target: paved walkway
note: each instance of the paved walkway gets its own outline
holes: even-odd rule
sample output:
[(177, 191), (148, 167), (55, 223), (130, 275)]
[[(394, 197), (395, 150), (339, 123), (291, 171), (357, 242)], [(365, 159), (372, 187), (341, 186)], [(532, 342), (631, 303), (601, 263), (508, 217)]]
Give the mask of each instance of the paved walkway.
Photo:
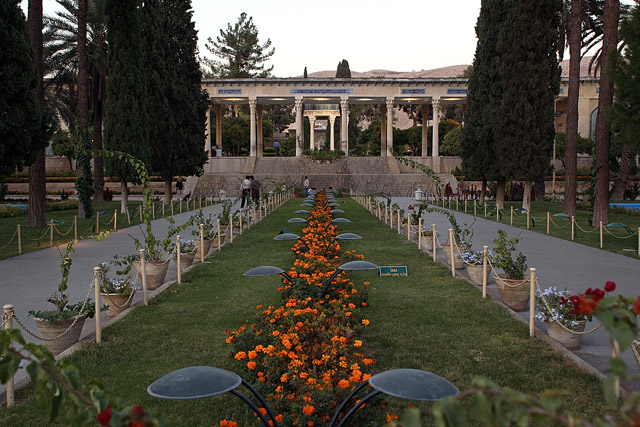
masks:
[[(46, 301), (47, 297), (56, 290), (61, 278), (60, 268), (61, 254), (66, 249), (66, 244), (20, 255), (0, 261), (0, 306), (13, 303), (16, 316), (30, 329), (37, 333), (36, 325), (32, 317), (28, 316), (28, 310), (53, 309), (52, 304)], [(136, 253), (133, 237), (143, 240), (142, 227), (132, 226), (111, 234), (111, 236), (100, 242), (92, 240), (80, 240), (74, 245), (75, 251), (72, 257), (72, 265), (68, 283), (69, 293), (71, 304), (84, 299), (93, 280), (93, 268), (103, 262), (110, 262), (116, 254), (121, 256)], [(159, 239), (167, 238), (169, 221), (162, 219), (152, 221), (154, 235)], [(95, 336), (95, 319), (86, 319), (81, 338), (91, 335)], [(178, 225), (183, 223), (198, 211), (193, 210), (172, 216)], [(205, 218), (211, 213), (217, 215), (222, 209), (221, 203), (203, 208)], [(175, 280), (177, 274), (175, 265), (172, 260), (165, 281)], [(142, 292), (137, 292), (133, 299), (133, 305), (142, 304)], [(23, 331), (23, 335), (28, 342), (43, 343)], [(192, 238), (190, 229), (180, 233), (183, 239)], [(102, 326), (110, 320), (103, 311), (101, 315)], [(0, 395), (5, 391), (4, 386), (0, 384)], [(90, 296), (93, 300), (93, 289)], [(25, 374), (22, 370), (18, 374)]]
[[(640, 260), (552, 237), (545, 234), (514, 227), (479, 217), (456, 212), (455, 217), (460, 225), (466, 224), (473, 227), (472, 250), (482, 250), (483, 244), (493, 248), (498, 229), (505, 230), (510, 238), (518, 236), (521, 238), (518, 248), (526, 255), (528, 267), (536, 267), (541, 289), (554, 285), (560, 289), (566, 288), (576, 292), (583, 292), (590, 287), (603, 289), (606, 281), (614, 281), (617, 285), (615, 293), (636, 298), (640, 292)], [(574, 353), (601, 372), (606, 373), (612, 350), (608, 335), (603, 327), (595, 332), (583, 336), (581, 348)], [(435, 224), (441, 242), (447, 241), (450, 225), (445, 215), (434, 213), (424, 213), (422, 217), (425, 228)], [(636, 377), (639, 373), (632, 351), (628, 350), (621, 355), (627, 364), (629, 374)], [(410, 204), (415, 205), (415, 200), (408, 198), (393, 198), (391, 203), (396, 203), (405, 211)], [(495, 282), (491, 276), (487, 292), (494, 298), (499, 299)], [(624, 387), (634, 391), (640, 390), (640, 381), (632, 381)], [(589, 330), (599, 323), (594, 318), (594, 322), (588, 323), (585, 330)], [(437, 255), (444, 261), (444, 250), (438, 249)], [(546, 330), (543, 322), (536, 322), (536, 326), (542, 330)], [(521, 311), (520, 315), (528, 321), (529, 313)]]

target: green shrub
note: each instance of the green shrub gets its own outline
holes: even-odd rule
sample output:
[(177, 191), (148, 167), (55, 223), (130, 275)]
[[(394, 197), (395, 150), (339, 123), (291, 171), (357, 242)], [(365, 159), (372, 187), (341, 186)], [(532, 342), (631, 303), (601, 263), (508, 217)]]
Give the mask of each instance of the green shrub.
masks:
[(27, 210), (27, 205), (0, 204), (0, 218), (4, 218), (13, 217), (26, 214)]
[(68, 210), (77, 209), (78, 204), (77, 200), (46, 200), (46, 210), (50, 212), (53, 211), (61, 211)]

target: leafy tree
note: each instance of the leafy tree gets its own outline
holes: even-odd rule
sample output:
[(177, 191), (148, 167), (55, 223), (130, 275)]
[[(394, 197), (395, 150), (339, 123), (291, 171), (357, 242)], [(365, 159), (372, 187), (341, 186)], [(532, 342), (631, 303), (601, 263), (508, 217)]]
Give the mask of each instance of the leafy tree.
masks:
[(471, 76), (473, 72), (473, 65), (469, 65), (463, 72), (462, 74), (457, 77), (463, 78), (467, 78), (468, 80)]
[(351, 73), (348, 61), (344, 59), (338, 64), (336, 74), (336, 78), (351, 78)]
[(229, 155), (238, 156), (248, 153), (249, 147), (249, 138), (250, 134), (249, 127), (250, 123), (245, 117), (223, 117), (221, 121), (222, 133), (222, 147)]
[(368, 127), (360, 133), (357, 144), (354, 150), (354, 154), (365, 156), (380, 156), (381, 138), (381, 123), (379, 119), (377, 119), (372, 121)]
[(295, 115), (293, 109), (291, 105), (279, 105), (275, 104), (273, 105), (266, 105), (264, 111), (264, 121), (270, 121), (275, 129), (279, 132), (283, 132), (295, 119)]
[[(565, 165), (566, 153), (566, 134), (562, 132), (558, 132), (555, 139), (556, 141), (556, 158), (561, 159), (563, 163), (563, 167)], [(578, 136), (576, 153), (591, 154), (593, 151), (594, 145), (594, 141), (589, 138), (585, 138), (579, 135)]]
[(205, 46), (207, 50), (220, 60), (213, 60), (205, 58), (203, 63), (211, 69), (207, 72), (207, 77), (238, 78), (244, 78), (267, 77), (272, 73), (273, 66), (265, 68), (265, 63), (275, 54), (275, 48), (271, 48), (271, 40), (269, 39), (263, 44), (259, 43), (258, 30), (253, 22), (253, 18), (242, 12), (238, 20), (233, 27), (229, 23), (226, 31), (220, 29), (220, 35), (214, 40), (208, 37), (208, 42)]
[[(107, 19), (109, 49), (108, 58), (109, 78), (107, 82), (107, 99), (104, 132), (106, 149), (125, 152), (148, 164), (149, 152), (146, 105), (145, 101), (147, 97), (145, 73), (143, 67), (143, 58), (139, 4), (137, 0), (107, 0), (106, 9), (109, 13)], [(122, 196), (121, 212), (125, 213), (127, 206), (127, 182), (137, 179), (137, 175), (128, 163), (116, 160), (109, 160), (107, 166), (111, 174), (117, 176), (121, 180)]]
[(41, 110), (34, 95), (33, 90), (36, 86), (36, 75), (33, 64), (34, 59), (25, 17), (17, 0), (0, 2), (0, 31), (3, 35), (0, 39), (0, 105), (0, 176), (12, 173), (16, 168), (21, 169), (25, 166), (32, 164), (38, 151), (47, 145), (42, 136), (43, 131), (47, 131), (50, 123), (43, 119)]
[(612, 107), (604, 113), (610, 122), (616, 139), (620, 141), (625, 145), (620, 162), (620, 172), (617, 177), (611, 196), (612, 200), (621, 199), (620, 195), (615, 194), (618, 187), (624, 195), (632, 155), (640, 149), (640, 143), (637, 137), (640, 133), (640, 124), (637, 119), (640, 115), (640, 6), (636, 6), (633, 10), (629, 19), (623, 21), (620, 30), (620, 37), (624, 40), (626, 47), (623, 55), (614, 50), (609, 53), (609, 60), (611, 64), (609, 71), (616, 88), (616, 95)]
[(497, 48), (500, 53), (498, 68), (504, 87), (497, 113), (496, 152), (500, 170), (500, 175), (508, 177), (525, 177), (525, 191), (523, 201), (523, 208), (530, 209), (532, 182), (548, 173), (555, 133), (555, 118), (554, 107), (555, 95), (559, 92), (560, 70), (557, 57), (559, 33), (558, 33), (561, 4), (560, 0), (522, 0), (507, 10), (507, 19), (502, 23)]
[(72, 161), (75, 157), (75, 144), (72, 140), (70, 135), (68, 131), (64, 130), (58, 130), (53, 134), (51, 144), (52, 149), (53, 153), (57, 156), (65, 157), (68, 159), (69, 163), (70, 170), (73, 170), (73, 166)]
[(500, 25), (506, 18), (506, 11), (501, 0), (483, 0), (476, 27), (476, 32), (478, 39), (472, 70), (468, 83), (467, 110), (465, 117), (465, 125), (463, 129), (460, 142), (463, 174), (469, 178), (482, 180), (482, 186), (480, 202), (484, 204), (484, 197), (488, 180), (497, 179), (499, 188), (503, 197), (496, 200), (499, 207), (503, 208), (505, 178), (499, 175), (496, 159), (495, 137), (496, 129), (495, 121), (498, 107), (500, 103), (503, 83), (498, 72), (498, 55), (497, 46), (499, 35)]
[(444, 136), (442, 145), (440, 147), (440, 151), (442, 155), (447, 156), (460, 156), (461, 154), (460, 141), (462, 133), (462, 127), (458, 126), (451, 130)]

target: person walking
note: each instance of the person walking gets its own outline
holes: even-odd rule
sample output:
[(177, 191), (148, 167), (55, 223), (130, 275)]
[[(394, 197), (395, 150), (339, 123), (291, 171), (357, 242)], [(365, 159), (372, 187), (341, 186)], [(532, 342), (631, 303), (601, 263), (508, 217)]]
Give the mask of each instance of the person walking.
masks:
[(251, 197), (256, 206), (258, 205), (260, 197), (260, 183), (252, 174), (250, 177), (250, 189)]
[(242, 194), (241, 203), (241, 209), (245, 207), (245, 203), (248, 206), (250, 198), (250, 183), (251, 185), (250, 177), (248, 174), (241, 182), (241, 190)]
[(276, 140), (273, 145), (274, 150), (275, 152), (275, 156), (278, 157), (279, 155), (280, 148), (280, 144), (279, 141)]
[(304, 185), (305, 196), (308, 196), (309, 192), (310, 184), (309, 180), (307, 176), (305, 176), (304, 182), (303, 186)]

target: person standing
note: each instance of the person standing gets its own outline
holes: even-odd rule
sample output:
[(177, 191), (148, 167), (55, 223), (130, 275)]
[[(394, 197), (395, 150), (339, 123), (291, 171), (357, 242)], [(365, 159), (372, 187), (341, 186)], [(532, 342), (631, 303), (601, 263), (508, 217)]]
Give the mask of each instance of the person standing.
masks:
[(280, 144), (279, 141), (276, 140), (273, 145), (274, 150), (275, 152), (275, 156), (278, 157), (279, 155), (280, 148)]
[(260, 197), (260, 183), (252, 174), (250, 177), (250, 187), (251, 197), (256, 206), (258, 205)]
[(251, 185), (250, 177), (248, 174), (241, 182), (241, 190), (242, 194), (241, 205), (241, 209), (245, 207), (245, 203), (248, 207), (249, 202), (250, 192), (250, 183)]
[(309, 192), (310, 184), (309, 180), (307, 176), (305, 176), (304, 182), (303, 186), (304, 185), (305, 196), (308, 196)]
[(181, 176), (177, 181), (176, 184), (177, 196), (180, 198), (182, 196), (183, 184)]

